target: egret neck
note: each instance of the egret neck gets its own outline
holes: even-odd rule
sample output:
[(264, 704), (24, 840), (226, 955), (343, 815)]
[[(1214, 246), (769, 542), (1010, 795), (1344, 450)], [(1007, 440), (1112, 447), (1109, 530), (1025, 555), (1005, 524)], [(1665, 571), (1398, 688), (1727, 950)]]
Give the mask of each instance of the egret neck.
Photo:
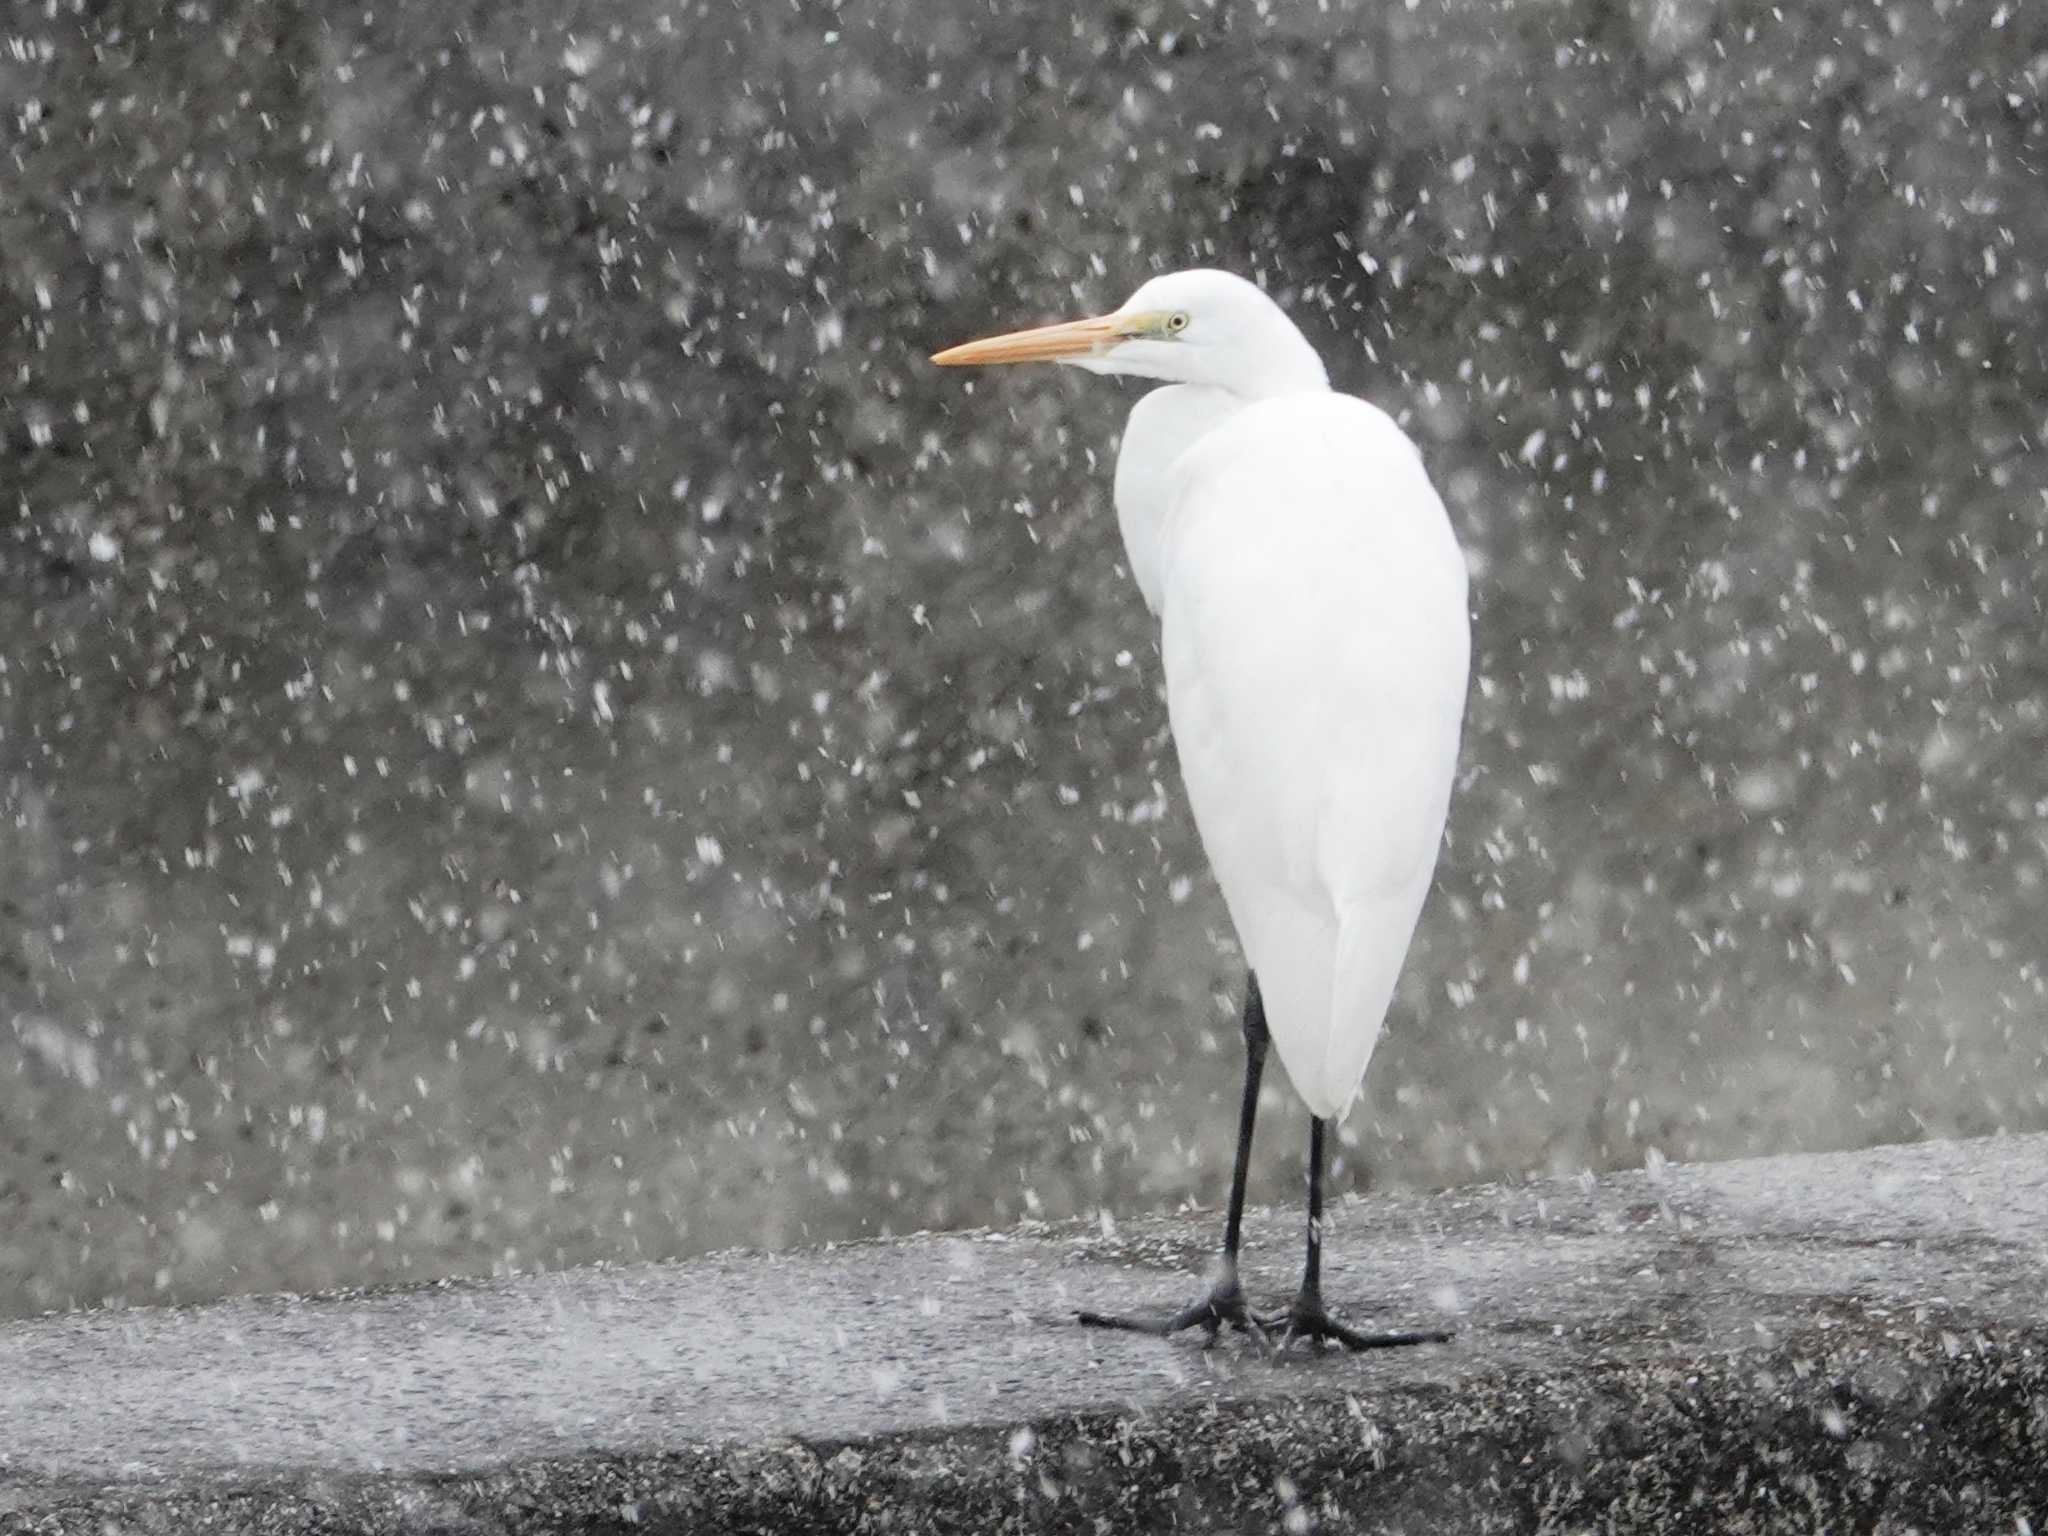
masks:
[(1165, 538), (1176, 463), (1210, 431), (1221, 425), (1252, 402), (1236, 391), (1209, 385), (1185, 384), (1161, 387), (1144, 396), (1130, 413), (1117, 456), (1113, 500), (1131, 574), (1149, 610), (1156, 616), (1161, 612)]
[[(1159, 359), (1143, 375), (1173, 381), (1141, 398), (1127, 421), (1116, 463), (1113, 499), (1132, 575), (1151, 613), (1160, 614), (1165, 531), (1176, 463), (1210, 432), (1255, 401), (1292, 394), (1330, 391), (1327, 373), (1319, 356), (1277, 306), (1271, 306), (1257, 334), (1233, 349), (1179, 349)], [(1085, 357), (1065, 360), (1091, 371), (1128, 371), (1127, 366)]]

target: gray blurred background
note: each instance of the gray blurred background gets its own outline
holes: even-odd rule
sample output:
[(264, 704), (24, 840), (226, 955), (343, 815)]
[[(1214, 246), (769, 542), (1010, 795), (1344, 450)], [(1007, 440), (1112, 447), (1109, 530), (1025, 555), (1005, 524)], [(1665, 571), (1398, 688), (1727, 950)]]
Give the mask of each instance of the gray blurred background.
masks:
[[(1910, 5), (1333, 3), (1091, 7), (395, 0), (366, 10), (254, 0), (12, 10), (0, 93), (0, 1311), (378, 1282), (1219, 1201), (1230, 1154), (1240, 962), (1177, 787), (1150, 624), (1119, 563), (1108, 470), (1133, 387), (1046, 369), (962, 380), (923, 362), (939, 344), (1114, 304), (1152, 271), (1202, 262), (1252, 273), (1287, 304), (1347, 387), (1409, 424), (1471, 553), (1477, 633), (1465, 766), (1439, 881), (1336, 1178), (1350, 1190), (2045, 1126), (2042, 612), (2048, 35), (2039, 7), (1992, 0)], [(1294, 1197), (1304, 1118), (1274, 1078), (1253, 1196)]]

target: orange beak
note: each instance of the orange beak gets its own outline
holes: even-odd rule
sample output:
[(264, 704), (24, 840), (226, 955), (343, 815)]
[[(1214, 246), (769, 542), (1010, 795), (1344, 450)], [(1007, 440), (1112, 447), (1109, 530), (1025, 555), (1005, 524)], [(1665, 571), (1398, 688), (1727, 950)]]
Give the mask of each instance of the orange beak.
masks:
[(941, 366), (968, 366), (1068, 359), (1100, 353), (1124, 337), (1115, 316), (1098, 316), (1014, 332), (949, 348), (933, 355), (930, 361)]

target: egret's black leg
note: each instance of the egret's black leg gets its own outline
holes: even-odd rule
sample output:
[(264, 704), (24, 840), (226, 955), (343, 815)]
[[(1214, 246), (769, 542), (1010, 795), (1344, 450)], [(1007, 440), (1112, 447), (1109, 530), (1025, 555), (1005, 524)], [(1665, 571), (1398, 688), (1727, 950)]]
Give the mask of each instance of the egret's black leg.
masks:
[(1350, 1328), (1330, 1317), (1324, 1306), (1320, 1289), (1322, 1222), (1322, 1184), (1325, 1120), (1313, 1117), (1311, 1124), (1308, 1178), (1308, 1217), (1304, 1274), (1300, 1292), (1287, 1312), (1262, 1320), (1263, 1325), (1280, 1333), (1280, 1346), (1284, 1351), (1295, 1339), (1306, 1338), (1320, 1346), (1324, 1340), (1333, 1340), (1355, 1351), (1448, 1341), (1453, 1335), (1443, 1330), (1426, 1330), (1365, 1333)]
[(1182, 1311), (1155, 1320), (1082, 1311), (1078, 1318), (1083, 1325), (1166, 1336), (1193, 1327), (1201, 1327), (1212, 1344), (1223, 1324), (1264, 1336), (1245, 1301), (1238, 1274), (1242, 1218), (1259, 1091), (1270, 1038), (1256, 975), (1248, 971), (1243, 1022), (1246, 1062), (1239, 1128), (1221, 1259), (1216, 1279), (1205, 1296)]

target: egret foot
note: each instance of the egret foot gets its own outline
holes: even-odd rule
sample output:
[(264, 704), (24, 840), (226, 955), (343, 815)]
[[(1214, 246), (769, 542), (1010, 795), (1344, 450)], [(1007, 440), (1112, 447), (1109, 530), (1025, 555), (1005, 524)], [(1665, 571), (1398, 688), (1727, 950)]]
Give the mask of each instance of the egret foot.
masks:
[(1083, 1326), (1138, 1332), (1164, 1337), (1198, 1326), (1205, 1331), (1205, 1348), (1213, 1346), (1223, 1325), (1252, 1334), (1262, 1347), (1272, 1343), (1245, 1301), (1237, 1269), (1248, 1166), (1264, 1062), (1270, 1039), (1256, 974), (1248, 973), (1243, 1019), (1246, 1061), (1239, 1130), (1218, 1276), (1205, 1298), (1169, 1317), (1154, 1319), (1126, 1317), (1083, 1311), (1078, 1314)]
[(1329, 1316), (1317, 1290), (1304, 1289), (1286, 1312), (1258, 1320), (1259, 1325), (1277, 1336), (1277, 1349), (1284, 1354), (1298, 1338), (1308, 1340), (1320, 1348), (1325, 1341), (1335, 1341), (1353, 1352), (1451, 1341), (1453, 1333), (1443, 1330), (1405, 1330), (1367, 1333), (1355, 1330)]
[(1235, 1272), (1222, 1277), (1200, 1301), (1165, 1318), (1141, 1318), (1082, 1311), (1077, 1316), (1083, 1326), (1136, 1332), (1165, 1337), (1199, 1326), (1205, 1333), (1204, 1348), (1213, 1346), (1223, 1325), (1251, 1334), (1262, 1344), (1271, 1344), (1264, 1327), (1250, 1311)]

